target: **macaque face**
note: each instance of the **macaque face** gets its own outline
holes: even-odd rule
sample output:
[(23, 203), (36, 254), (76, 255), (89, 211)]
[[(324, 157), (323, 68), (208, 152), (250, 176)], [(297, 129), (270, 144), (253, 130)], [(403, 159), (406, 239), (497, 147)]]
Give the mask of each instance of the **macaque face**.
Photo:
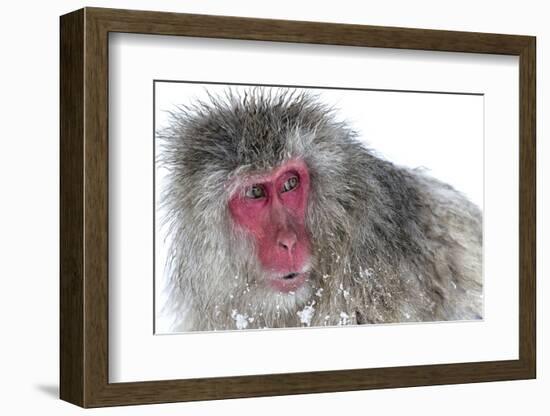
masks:
[(233, 221), (252, 235), (255, 241), (260, 262), (265, 272), (266, 283), (276, 291), (288, 292), (297, 290), (307, 281), (310, 264), (310, 245), (305, 223), (305, 217), (308, 200), (309, 186), (309, 176), (307, 167), (303, 161), (295, 160), (284, 164), (263, 175), (251, 176), (240, 181), (241, 185), (229, 201), (229, 208)]

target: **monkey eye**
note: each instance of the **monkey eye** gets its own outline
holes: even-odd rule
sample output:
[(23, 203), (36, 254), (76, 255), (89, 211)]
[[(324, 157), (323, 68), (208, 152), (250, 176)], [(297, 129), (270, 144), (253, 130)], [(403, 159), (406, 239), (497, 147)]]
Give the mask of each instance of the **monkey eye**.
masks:
[(262, 198), (266, 196), (266, 193), (264, 187), (260, 185), (253, 185), (247, 189), (245, 193), (245, 197), (252, 199), (257, 199)]
[(294, 189), (298, 186), (299, 182), (299, 181), (298, 177), (294, 176), (292, 176), (284, 183), (283, 187), (282, 192), (286, 192), (290, 191)]

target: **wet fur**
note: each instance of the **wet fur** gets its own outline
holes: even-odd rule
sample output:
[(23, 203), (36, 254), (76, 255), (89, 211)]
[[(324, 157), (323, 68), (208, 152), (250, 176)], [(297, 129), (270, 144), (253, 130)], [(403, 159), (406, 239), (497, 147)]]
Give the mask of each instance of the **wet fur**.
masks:
[[(169, 300), (165, 310), (174, 320), (173, 330), (223, 330), (241, 328), (285, 327), (476, 319), (482, 316), (482, 238), (480, 210), (453, 188), (418, 171), (399, 167), (378, 157), (357, 140), (357, 135), (347, 124), (336, 121), (334, 111), (309, 94), (286, 90), (277, 92), (256, 88), (239, 95), (230, 91), (223, 97), (210, 96), (208, 100), (172, 111), (170, 127), (156, 134), (163, 145), (159, 161), (168, 171), (168, 184), (162, 196), (163, 216), (171, 243), (167, 268)], [(293, 294), (277, 294), (257, 283), (261, 273), (251, 241), (229, 218), (227, 204), (232, 185), (243, 175), (267, 171), (295, 157), (304, 160), (309, 169), (311, 184), (307, 214), (307, 222), (312, 244), (312, 270), (309, 283)]]

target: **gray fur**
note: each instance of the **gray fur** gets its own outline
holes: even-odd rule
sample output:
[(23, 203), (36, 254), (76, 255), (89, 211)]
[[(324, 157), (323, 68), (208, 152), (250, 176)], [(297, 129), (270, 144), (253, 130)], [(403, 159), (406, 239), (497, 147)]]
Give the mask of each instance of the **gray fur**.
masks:
[[(478, 319), (482, 317), (482, 238), (480, 210), (453, 188), (415, 170), (398, 167), (378, 157), (357, 140), (357, 134), (344, 123), (337, 122), (333, 111), (310, 94), (287, 90), (274, 93), (260, 87), (239, 95), (230, 91), (223, 97), (210, 96), (208, 101), (177, 109), (171, 115), (170, 127), (158, 133), (162, 146), (160, 163), (169, 170), (168, 185), (162, 199), (166, 222), (172, 242), (167, 267), (170, 297), (167, 309), (174, 319), (174, 330), (223, 330), (241, 328), (260, 328)], [(266, 171), (292, 158), (301, 158), (307, 164), (311, 179), (307, 218), (313, 254), (310, 281), (295, 293), (277, 294), (259, 284), (262, 272), (247, 236), (233, 224), (228, 214), (229, 180), (249, 173)]]

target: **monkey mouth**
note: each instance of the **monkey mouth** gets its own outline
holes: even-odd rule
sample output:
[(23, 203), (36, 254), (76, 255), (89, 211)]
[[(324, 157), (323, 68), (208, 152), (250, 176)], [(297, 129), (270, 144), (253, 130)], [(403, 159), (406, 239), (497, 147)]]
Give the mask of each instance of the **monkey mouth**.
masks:
[(300, 273), (298, 272), (292, 272), (284, 275), (274, 276), (267, 279), (267, 283), (274, 289), (280, 292), (285, 293), (293, 292), (297, 290), (304, 285), (308, 278), (309, 273), (305, 272)]
[(293, 279), (298, 276), (299, 276), (299, 273), (293, 272), (295, 273), (291, 273), (284, 276), (283, 277), (284, 280), (289, 280)]

